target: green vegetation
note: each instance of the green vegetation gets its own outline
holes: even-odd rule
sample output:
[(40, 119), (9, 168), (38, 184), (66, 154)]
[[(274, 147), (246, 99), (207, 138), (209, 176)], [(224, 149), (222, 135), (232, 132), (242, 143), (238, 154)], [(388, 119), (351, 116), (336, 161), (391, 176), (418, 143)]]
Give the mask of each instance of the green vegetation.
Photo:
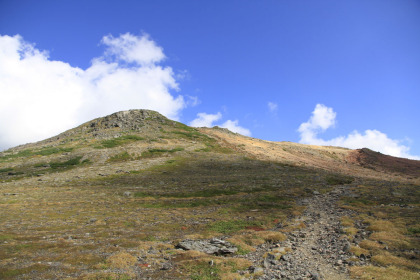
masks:
[(243, 189), (236, 188), (226, 189), (219, 189), (214, 187), (210, 187), (210, 188), (202, 190), (190, 192), (182, 192), (182, 191), (174, 193), (162, 193), (158, 194), (149, 192), (137, 192), (133, 195), (136, 197), (151, 197), (158, 198), (162, 197), (173, 198), (182, 198), (203, 197), (212, 197), (219, 196), (234, 195), (243, 192), (251, 193), (263, 191), (267, 189), (260, 188), (256, 188), (247, 190)]
[(13, 236), (11, 235), (3, 234), (1, 235), (0, 236), (0, 241), (5, 241), (13, 239)]
[(48, 156), (54, 154), (61, 153), (70, 152), (74, 150), (74, 148), (70, 147), (44, 147), (39, 150), (34, 150), (28, 149), (17, 152), (18, 153), (5, 152), (6, 154), (0, 157), (0, 162), (5, 161), (16, 158), (23, 157), (38, 156), (36, 155), (44, 156)]
[(135, 156), (132, 156), (127, 152), (126, 151), (119, 154), (115, 155), (111, 157), (106, 161), (111, 162), (122, 162), (131, 160), (135, 159)]
[(217, 232), (224, 234), (230, 234), (244, 229), (250, 226), (258, 226), (262, 225), (255, 222), (256, 221), (236, 220), (230, 220), (226, 221), (218, 221), (209, 225), (209, 230)]
[(185, 149), (181, 147), (180, 147), (169, 150), (167, 149), (150, 149), (146, 151), (142, 152), (141, 157), (143, 158), (147, 158), (156, 157), (160, 156), (165, 153), (173, 153), (177, 152), (182, 151)]
[(140, 205), (145, 208), (164, 208), (168, 209), (181, 208), (206, 207), (204, 206), (220, 205), (227, 204), (227, 200), (220, 200), (198, 199), (191, 199), (189, 200), (158, 200), (153, 202), (149, 202), (141, 203)]
[(183, 131), (172, 131), (171, 133), (175, 134), (182, 137), (189, 139), (197, 139), (202, 137), (204, 135), (197, 131), (191, 131), (187, 132)]
[(408, 233), (415, 235), (419, 235), (420, 233), (420, 227), (410, 227), (406, 230), (408, 230)]
[(201, 262), (195, 264), (191, 267), (189, 272), (191, 276), (190, 277), (191, 280), (214, 280), (221, 279), (219, 273), (220, 275), (220, 268), (216, 265), (210, 265), (209, 263), (205, 262)]
[(338, 185), (351, 184), (354, 180), (354, 178), (348, 176), (340, 175), (334, 174), (336, 175), (328, 175), (326, 178), (326, 180), (327, 184), (332, 185)]
[(145, 140), (145, 138), (135, 135), (124, 135), (119, 137), (107, 140), (104, 140), (100, 142), (100, 145), (97, 145), (93, 147), (100, 149), (107, 148), (113, 148), (115, 147), (124, 145), (131, 142)]
[(47, 147), (45, 148), (44, 148), (39, 151), (34, 153), (35, 155), (39, 155), (46, 156), (59, 153), (69, 152), (73, 151), (74, 148), (68, 147), (50, 147), (52, 148)]
[(13, 168), (2, 168), (1, 170), (0, 168), (0, 173), (4, 173), (8, 172), (13, 171)]
[(235, 253), (238, 255), (245, 255), (251, 252), (251, 250), (245, 249), (240, 245), (235, 244), (238, 249), (239, 250)]
[(235, 207), (237, 211), (248, 211), (254, 209), (287, 209), (292, 208), (292, 206), (289, 198), (276, 195), (275, 193), (271, 194), (266, 194), (260, 195), (256, 197), (252, 200), (246, 199), (241, 200), (239, 206)]
[(63, 162), (50, 162), (49, 164), (52, 169), (67, 169), (75, 166), (81, 164), (80, 159), (81, 161), (82, 156), (77, 156), (79, 157), (75, 157)]

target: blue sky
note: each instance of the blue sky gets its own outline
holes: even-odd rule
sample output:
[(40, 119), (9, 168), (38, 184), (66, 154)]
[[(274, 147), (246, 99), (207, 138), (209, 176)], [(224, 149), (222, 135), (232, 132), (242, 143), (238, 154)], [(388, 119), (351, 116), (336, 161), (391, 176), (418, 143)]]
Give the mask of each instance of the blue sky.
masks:
[(85, 121), (123, 109), (144, 108), (155, 109), (186, 124), (224, 126), (240, 133), (267, 140), (343, 146), (354, 148), (368, 147), (387, 154), (415, 158), (420, 155), (420, 2), (416, 0), (324, 1), (99, 1), (4, 1), (0, 2), (0, 150), (51, 136)]

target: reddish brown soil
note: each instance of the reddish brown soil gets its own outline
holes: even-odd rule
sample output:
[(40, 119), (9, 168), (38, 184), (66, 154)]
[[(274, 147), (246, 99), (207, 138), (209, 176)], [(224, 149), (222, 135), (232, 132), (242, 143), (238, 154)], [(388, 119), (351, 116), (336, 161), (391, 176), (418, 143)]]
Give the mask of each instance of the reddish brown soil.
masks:
[(281, 162), (292, 165), (312, 167), (353, 176), (365, 177), (380, 179), (408, 181), (416, 184), (420, 184), (420, 161), (394, 157), (375, 152), (368, 149), (352, 150), (338, 147), (328, 146), (321, 146), (307, 145), (289, 142), (272, 142), (244, 136), (230, 132), (224, 129), (199, 128), (200, 132), (214, 138), (223, 146), (257, 159)]
[(414, 177), (420, 177), (420, 161), (401, 158), (385, 155), (381, 153), (372, 151), (372, 150), (365, 148), (351, 151), (348, 155), (347, 160), (352, 163), (357, 164), (363, 167), (372, 169), (378, 171), (394, 173), (398, 173), (408, 175)]

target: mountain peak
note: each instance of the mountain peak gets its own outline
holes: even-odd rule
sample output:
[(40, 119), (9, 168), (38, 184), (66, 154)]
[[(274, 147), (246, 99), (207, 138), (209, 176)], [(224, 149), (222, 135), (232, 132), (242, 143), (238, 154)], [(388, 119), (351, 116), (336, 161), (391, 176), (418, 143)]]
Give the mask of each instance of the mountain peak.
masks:
[(95, 119), (81, 126), (87, 126), (91, 128), (102, 129), (116, 128), (120, 128), (123, 130), (140, 130), (140, 128), (146, 125), (149, 121), (162, 123), (171, 122), (171, 121), (159, 113), (155, 111), (142, 109), (131, 109), (133, 110), (120, 111), (104, 117)]
[(156, 111), (144, 109), (133, 109), (129, 110), (121, 111), (102, 117), (100, 117), (84, 123), (74, 128), (70, 129), (50, 138), (34, 143), (25, 144), (10, 149), (13, 150), (17, 148), (21, 149), (34, 147), (40, 145), (55, 145), (68, 141), (65, 139), (70, 139), (70, 141), (81, 138), (90, 138), (103, 139), (117, 137), (125, 133), (130, 132), (146, 134), (151, 132), (160, 130), (164, 125), (174, 126), (176, 122), (169, 119)]

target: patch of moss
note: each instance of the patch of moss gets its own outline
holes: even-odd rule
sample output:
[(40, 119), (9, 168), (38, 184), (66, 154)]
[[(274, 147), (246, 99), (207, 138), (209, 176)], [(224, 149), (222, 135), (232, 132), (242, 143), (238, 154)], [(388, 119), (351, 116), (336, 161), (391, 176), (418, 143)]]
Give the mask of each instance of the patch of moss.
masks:
[(145, 138), (135, 135), (124, 135), (119, 137), (107, 140), (104, 140), (100, 142), (100, 145), (96, 145), (95, 148), (101, 149), (106, 148), (112, 148), (126, 144), (131, 142), (145, 140)]
[(178, 148), (170, 149), (171, 150), (165, 149), (150, 149), (146, 151), (142, 152), (141, 157), (143, 158), (147, 158), (156, 157), (166, 153), (173, 153), (177, 152), (182, 151), (185, 149), (181, 147), (176, 147)]
[(208, 228), (209, 230), (224, 234), (230, 234), (245, 229), (246, 227), (253, 226), (257, 226), (261, 225), (256, 222), (252, 221), (240, 220), (229, 220), (227, 221), (217, 221), (209, 225)]
[(111, 157), (106, 161), (111, 162), (122, 162), (132, 160), (136, 157), (132, 157), (129, 153), (125, 151), (125, 152), (120, 153)]
[(13, 168), (2, 168), (1, 170), (0, 168), (0, 173), (4, 173), (8, 172), (13, 171)]
[(49, 164), (52, 169), (61, 169), (73, 167), (80, 164), (81, 163), (80, 161), (82, 157), (83, 156), (77, 156), (79, 157), (75, 157), (63, 162), (50, 162)]
[(338, 185), (351, 184), (354, 180), (354, 178), (348, 176), (340, 175), (334, 174), (336, 175), (328, 175), (325, 179), (328, 185)]

